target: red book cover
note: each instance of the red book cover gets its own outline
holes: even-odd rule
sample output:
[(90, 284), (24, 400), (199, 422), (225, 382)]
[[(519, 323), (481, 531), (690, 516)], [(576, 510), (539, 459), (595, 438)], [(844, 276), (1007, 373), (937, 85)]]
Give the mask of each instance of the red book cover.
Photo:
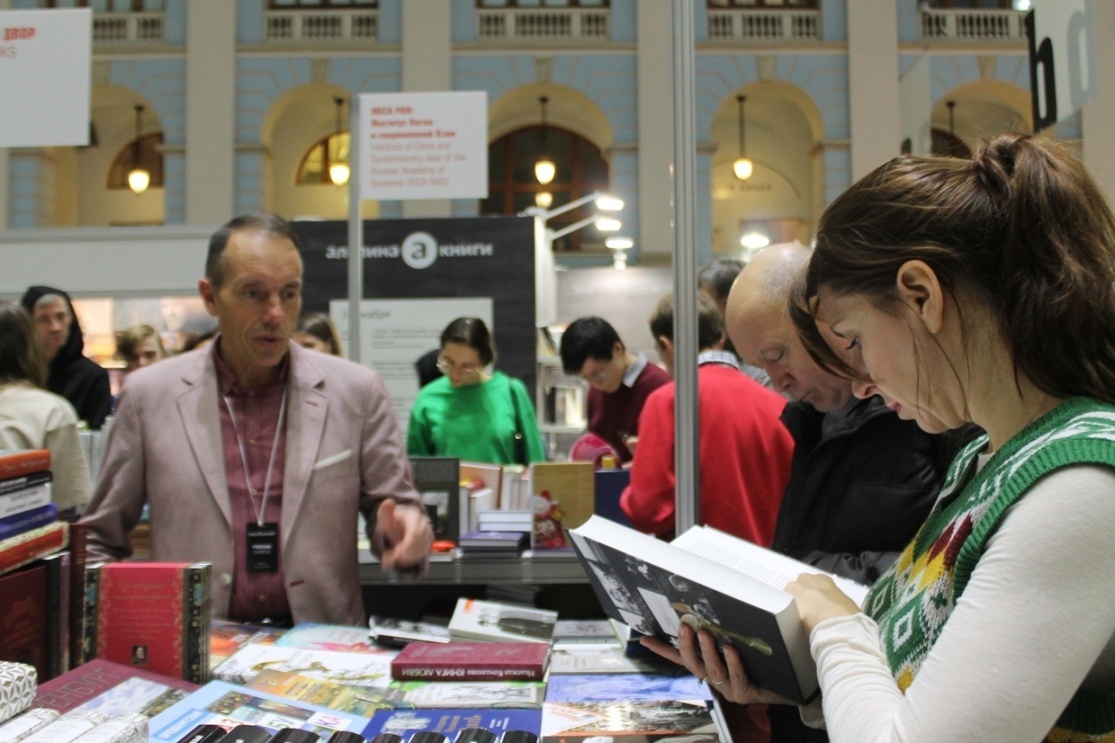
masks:
[(101, 659), (94, 659), (52, 680), (39, 684), (32, 707), (49, 708), (63, 713), (82, 705), (130, 679), (139, 678), (190, 692), (199, 688), (197, 684)]
[(0, 660), (23, 663), (35, 667), (39, 679), (48, 678), (47, 653), (47, 568), (41, 563), (0, 576)]
[(392, 662), (392, 676), (394, 680), (471, 681), (516, 680), (527, 681), (543, 680), (550, 653), (550, 644), (527, 642), (460, 642), (440, 643), (412, 642), (404, 647)]
[(208, 677), (210, 563), (174, 563), (118, 562), (88, 567), (87, 572), (97, 571), (95, 638), (90, 638), (89, 646), (95, 657), (202, 684)]
[(68, 524), (64, 522), (56, 522), (30, 530), (14, 537), (0, 541), (0, 575), (4, 574), (65, 548), (68, 543)]
[(50, 451), (45, 449), (34, 449), (32, 450), (8, 450), (0, 451), (0, 480), (4, 480), (19, 477), (37, 472), (45, 471), (50, 469)]

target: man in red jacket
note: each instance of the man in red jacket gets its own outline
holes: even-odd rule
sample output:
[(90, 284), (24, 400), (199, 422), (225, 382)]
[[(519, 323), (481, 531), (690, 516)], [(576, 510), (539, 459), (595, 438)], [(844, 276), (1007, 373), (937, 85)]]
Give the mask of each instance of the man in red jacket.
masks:
[[(789, 476), (794, 442), (779, 417), (787, 401), (742, 373), (736, 355), (722, 350), (725, 337), (723, 319), (710, 297), (700, 293), (698, 317), (698, 370), (700, 443), (700, 522), (766, 547), (771, 544), (779, 507)], [(631, 483), (621, 496), (620, 506), (635, 528), (669, 539), (675, 530), (675, 437), (674, 414), (675, 386), (672, 382), (652, 392), (643, 409), (639, 427), (639, 443), (631, 470)], [(662, 298), (649, 322), (663, 364), (672, 372), (674, 361), (673, 324), (674, 304), (672, 294)]]

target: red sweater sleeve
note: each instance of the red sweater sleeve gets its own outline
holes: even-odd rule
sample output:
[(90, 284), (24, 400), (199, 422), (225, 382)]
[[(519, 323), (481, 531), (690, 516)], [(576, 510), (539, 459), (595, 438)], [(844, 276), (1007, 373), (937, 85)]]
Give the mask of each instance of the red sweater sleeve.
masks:
[(673, 533), (675, 528), (675, 494), (676, 478), (674, 470), (674, 386), (670, 384), (653, 392), (647, 400), (639, 420), (638, 441), (632, 466), (630, 484), (621, 495), (620, 507), (636, 529), (659, 536)]

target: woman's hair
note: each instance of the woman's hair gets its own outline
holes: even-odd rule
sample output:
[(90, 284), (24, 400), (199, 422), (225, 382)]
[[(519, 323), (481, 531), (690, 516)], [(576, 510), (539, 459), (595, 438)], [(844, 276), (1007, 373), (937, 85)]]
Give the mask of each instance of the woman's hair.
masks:
[(0, 302), (0, 383), (23, 381), (45, 388), (48, 367), (37, 338), (29, 314), (21, 306), (6, 302)]
[(440, 337), (440, 347), (444, 348), (447, 343), (459, 343), (464, 344), (477, 351), (481, 362), (485, 367), (495, 361), (496, 354), (489, 330), (483, 320), (473, 317), (462, 317), (454, 320), (445, 328)]
[(306, 315), (300, 319), (296, 331), (314, 336), (329, 346), (333, 355), (343, 356), (342, 345), (338, 331), (328, 315), (321, 313)]
[(901, 156), (874, 170), (833, 201), (821, 217), (815, 249), (790, 313), (807, 346), (824, 368), (849, 376), (849, 371), (822, 340), (812, 315), (820, 287), (840, 295), (863, 295), (883, 310), (893, 307), (897, 271), (906, 261), (921, 260), (931, 267), (954, 303), (959, 290), (985, 305), (1010, 351), (1016, 370), (1043, 391), (1057, 397), (1088, 395), (1115, 403), (1115, 217), (1081, 163), (1055, 142), (1036, 136), (1012, 134), (1000, 136), (978, 148), (970, 159)]

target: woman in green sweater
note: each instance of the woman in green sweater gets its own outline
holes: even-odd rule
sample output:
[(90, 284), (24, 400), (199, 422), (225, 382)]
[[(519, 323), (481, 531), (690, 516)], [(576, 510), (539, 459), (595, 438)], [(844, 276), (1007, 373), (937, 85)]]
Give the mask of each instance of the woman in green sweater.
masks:
[(497, 371), (485, 371), (495, 361), (495, 352), (488, 328), (480, 318), (461, 317), (451, 322), (442, 333), (437, 366), (444, 376), (422, 388), (411, 412), (407, 435), (408, 454), (414, 456), (453, 456), (465, 461), (502, 464), (527, 464), (545, 459), (545, 451), (530, 396), (521, 382)]
[[(817, 668), (822, 698), (803, 718), (820, 714), (834, 743), (977, 741), (1073, 743), (1115, 741), (1115, 406), (1115, 217), (1081, 163), (1044, 136), (1004, 135), (978, 148), (971, 159), (898, 157), (867, 175), (827, 207), (793, 315), (801, 337), (825, 367), (851, 377), (857, 396), (879, 394), (896, 414), (936, 433), (973, 421), (986, 431), (957, 455), (928, 519), (894, 565), (873, 585), (862, 609), (821, 576), (803, 575), (790, 584)], [(784, 702), (749, 682), (741, 655), (729, 647), (721, 660), (706, 632), (700, 632), (698, 656), (692, 632), (682, 632), (677, 656), (732, 702)]]

